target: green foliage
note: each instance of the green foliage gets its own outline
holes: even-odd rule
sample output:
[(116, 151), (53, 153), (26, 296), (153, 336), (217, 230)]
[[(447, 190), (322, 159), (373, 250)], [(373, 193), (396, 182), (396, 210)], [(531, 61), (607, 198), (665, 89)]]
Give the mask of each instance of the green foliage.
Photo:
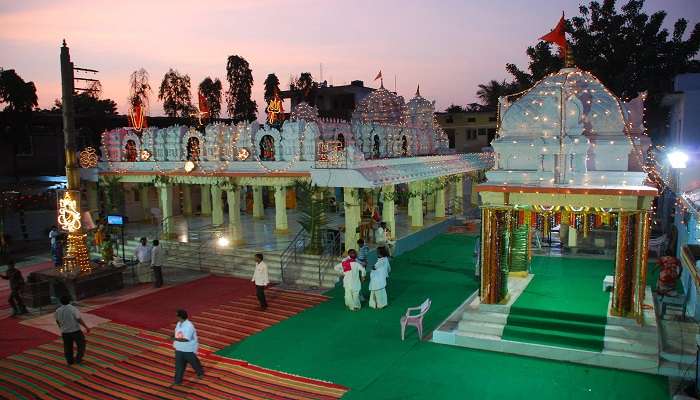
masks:
[(178, 71), (171, 68), (164, 76), (159, 91), (158, 98), (163, 101), (164, 112), (170, 117), (189, 117), (193, 110), (193, 106), (191, 100), (191, 84), (189, 75), (181, 75)]
[(451, 113), (458, 113), (467, 111), (463, 108), (463, 107), (459, 105), (452, 104), (444, 110), (446, 111), (444, 112)]
[(172, 182), (171, 178), (165, 175), (157, 175), (153, 180), (154, 185), (169, 185), (167, 184), (173, 183)]
[(518, 89), (518, 85), (513, 82), (491, 80), (491, 81), (485, 84), (479, 84), (476, 94), (483, 106), (483, 111), (495, 111), (498, 105), (498, 98), (516, 92)]
[(273, 73), (267, 75), (267, 77), (264, 82), (264, 97), (265, 101), (269, 103), (273, 99), (276, 92), (279, 92), (279, 86), (280, 82), (277, 76)]
[[(695, 24), (690, 34), (686, 35), (688, 23), (684, 18), (675, 22), (671, 33), (663, 27), (666, 11), (658, 11), (649, 15), (643, 11), (645, 0), (629, 0), (618, 8), (615, 0), (606, 0), (601, 2), (595, 1), (580, 5), (578, 15), (568, 19), (566, 26), (570, 49), (573, 53), (576, 65), (580, 68), (591, 72), (616, 95), (622, 99), (633, 98), (645, 91), (649, 91), (646, 102), (648, 126), (652, 128), (665, 124), (666, 112), (661, 105), (661, 99), (664, 93), (671, 91), (674, 76), (680, 73), (700, 71), (700, 63), (694, 58), (700, 48), (700, 23)], [(522, 70), (514, 64), (507, 64), (506, 69), (515, 79), (511, 82), (501, 82), (495, 87), (492, 83), (484, 85), (487, 89), (484, 96), (477, 93), (482, 103), (492, 108), (497, 104), (497, 96), (490, 94), (500, 87), (504, 87), (504, 94), (513, 93), (528, 88), (548, 74), (559, 70), (563, 64), (548, 43), (540, 42), (533, 47), (529, 47), (526, 52), (530, 60), (527, 70)]]
[(118, 211), (120, 207), (124, 204), (124, 192), (121, 187), (120, 176), (103, 176), (99, 178), (99, 185), (102, 189), (104, 194), (104, 200), (105, 208), (107, 213)]
[(199, 85), (199, 92), (205, 97), (209, 110), (209, 117), (215, 119), (220, 117), (221, 108), (222, 82), (217, 78), (213, 80), (209, 77), (206, 77)]
[(229, 84), (229, 88), (226, 93), (227, 107), (228, 114), (236, 123), (242, 121), (254, 121), (257, 117), (257, 104), (251, 97), (253, 81), (252, 72), (247, 61), (244, 58), (237, 55), (228, 56), (226, 71), (227, 69), (227, 80)]
[(313, 94), (315, 90), (318, 86), (318, 83), (314, 82), (311, 73), (307, 72), (303, 72), (298, 78), (290, 83), (290, 90), (294, 91), (294, 96), (298, 102), (305, 102), (312, 106), (316, 104), (315, 103)]
[(327, 219), (328, 205), (324, 197), (326, 190), (310, 183), (306, 181), (296, 181), (295, 185), (298, 201), (297, 209), (300, 215), (298, 221), (304, 230), (310, 237), (310, 243), (306, 250), (312, 254), (321, 254), (323, 249), (322, 246), (322, 231), (327, 225)]
[(0, 104), (6, 104), (4, 111), (18, 113), (29, 112), (38, 105), (38, 99), (36, 93), (36, 88), (33, 82), (26, 82), (12, 69), (0, 71)]
[(143, 68), (134, 71), (130, 76), (130, 93), (128, 101), (132, 107), (143, 105), (148, 106), (151, 92), (151, 87), (149, 81), (149, 73)]

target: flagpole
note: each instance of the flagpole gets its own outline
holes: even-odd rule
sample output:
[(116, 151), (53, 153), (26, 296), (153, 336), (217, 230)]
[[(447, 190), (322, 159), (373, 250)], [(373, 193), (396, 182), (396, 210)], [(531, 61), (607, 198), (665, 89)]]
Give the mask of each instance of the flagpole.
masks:
[(395, 88), (394, 92), (397, 93), (397, 76), (395, 73)]

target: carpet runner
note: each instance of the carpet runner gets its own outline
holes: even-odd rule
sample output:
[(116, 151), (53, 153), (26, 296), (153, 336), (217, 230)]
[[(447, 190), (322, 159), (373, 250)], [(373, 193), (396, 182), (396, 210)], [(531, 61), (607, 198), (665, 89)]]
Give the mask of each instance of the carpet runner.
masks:
[[(238, 342), (275, 324), (327, 300), (326, 296), (271, 288), (266, 290), (266, 298), (269, 306), (265, 311), (261, 311), (257, 298), (253, 295), (244, 296), (199, 313), (190, 316), (191, 321), (195, 324), (201, 345), (208, 350), (215, 351), (222, 349)], [(175, 321), (168, 326), (160, 329), (159, 332), (166, 335), (172, 334), (175, 325)]]
[(0, 360), (0, 397), (11, 399), (173, 399), (220, 399), (225, 398), (252, 399), (338, 399), (348, 390), (340, 385), (304, 378), (255, 366), (243, 361), (224, 358), (205, 350), (200, 352), (200, 358), (205, 370), (205, 379), (196, 379), (190, 368), (186, 373), (183, 384), (170, 388), (174, 371), (173, 351), (166, 335), (114, 323), (106, 323), (92, 330), (88, 336), (88, 349), (82, 365), (66, 366), (60, 340), (55, 341)]
[(605, 328), (607, 321), (607, 308), (610, 292), (602, 292), (602, 283), (605, 276), (613, 273), (613, 261), (577, 258), (535, 257), (532, 265), (533, 279), (511, 308), (502, 338), (506, 340), (540, 344), (598, 352), (602, 351), (604, 347)]

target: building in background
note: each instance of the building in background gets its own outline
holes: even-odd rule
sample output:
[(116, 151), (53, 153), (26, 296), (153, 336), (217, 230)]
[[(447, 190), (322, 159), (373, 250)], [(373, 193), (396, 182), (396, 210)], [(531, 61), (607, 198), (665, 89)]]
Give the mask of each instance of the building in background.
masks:
[(484, 112), (440, 112), (436, 113), (436, 117), (438, 124), (442, 127), (449, 139), (449, 147), (458, 152), (480, 152), (482, 148), (488, 146), (495, 137), (497, 125), (496, 111), (486, 111)]
[[(350, 120), (353, 112), (358, 104), (366, 97), (376, 89), (365, 87), (363, 81), (355, 80), (348, 85), (336, 86), (330, 85), (329, 87), (324, 81), (320, 87), (314, 89), (310, 96), (309, 103), (317, 108), (319, 117), (324, 118), (337, 118), (345, 120)], [(295, 109), (303, 100), (301, 93), (296, 90), (289, 90), (280, 92), (281, 99), (291, 99), (291, 109)]]

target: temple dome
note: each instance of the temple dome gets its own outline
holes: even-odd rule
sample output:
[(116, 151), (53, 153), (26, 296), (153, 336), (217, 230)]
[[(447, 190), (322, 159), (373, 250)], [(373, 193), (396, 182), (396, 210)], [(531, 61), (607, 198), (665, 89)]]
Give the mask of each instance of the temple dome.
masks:
[(308, 122), (314, 121), (318, 121), (318, 110), (315, 106), (311, 106), (305, 102), (300, 102), (292, 111), (290, 117), (291, 120), (304, 120)]
[[(561, 121), (564, 120), (564, 135), (573, 136), (584, 134), (589, 137), (602, 136), (619, 136), (625, 133), (626, 118), (623, 112), (625, 106), (591, 73), (575, 68), (565, 68), (544, 78), (511, 104), (502, 98), (500, 108), (502, 117), (499, 132), (500, 137), (555, 137), (561, 133)], [(564, 101), (561, 101), (562, 89)], [(562, 119), (562, 103), (564, 115)]]
[(353, 119), (359, 120), (366, 123), (370, 122), (381, 123), (402, 123), (404, 119), (406, 111), (406, 106), (403, 97), (387, 90), (383, 86), (378, 89), (367, 96), (358, 104), (353, 114)]

